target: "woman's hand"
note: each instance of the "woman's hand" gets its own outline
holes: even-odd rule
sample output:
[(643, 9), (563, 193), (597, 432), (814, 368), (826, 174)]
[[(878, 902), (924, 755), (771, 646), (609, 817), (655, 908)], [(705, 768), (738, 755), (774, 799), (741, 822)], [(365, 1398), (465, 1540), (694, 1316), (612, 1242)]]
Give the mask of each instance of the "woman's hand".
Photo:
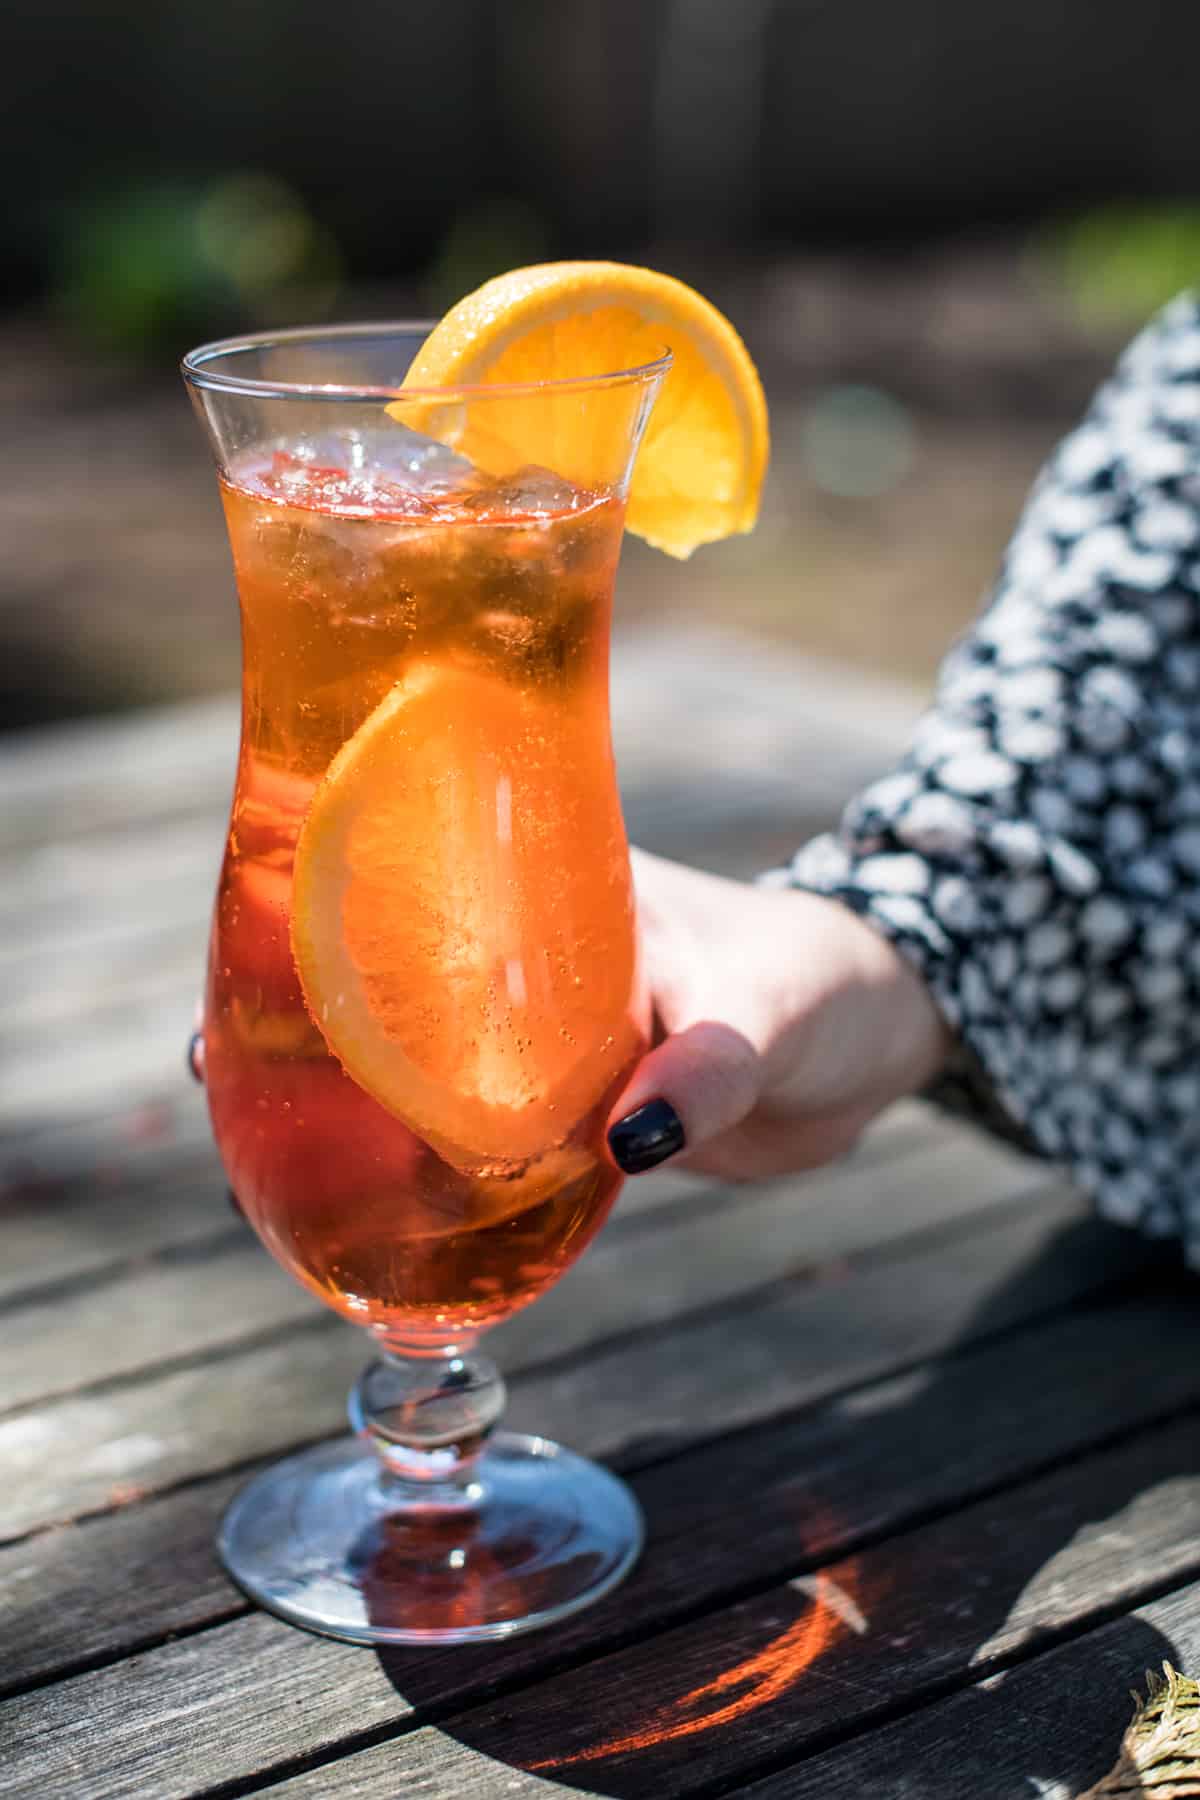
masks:
[(615, 1159), (629, 1174), (643, 1171), (678, 1153), (684, 1166), (735, 1180), (820, 1166), (849, 1149), (867, 1123), (894, 1099), (922, 1088), (940, 1068), (953, 1040), (922, 982), (887, 941), (842, 905), (801, 891), (753, 887), (635, 852), (634, 867), (643, 945), (659, 1040), (637, 1068), (611, 1115), (608, 1140)]
[[(683, 1166), (733, 1179), (746, 1179), (817, 1166), (849, 1150), (866, 1124), (894, 1099), (922, 1088), (939, 1069), (953, 1040), (921, 981), (888, 942), (840, 904), (799, 891), (755, 888), (635, 851), (634, 866), (641, 930), (658, 1042), (636, 1069), (611, 1115), (608, 1142), (627, 1173), (640, 1173), (679, 1153)], [(188, 1046), (188, 1067), (203, 1081), (203, 1040), (198, 1028)]]

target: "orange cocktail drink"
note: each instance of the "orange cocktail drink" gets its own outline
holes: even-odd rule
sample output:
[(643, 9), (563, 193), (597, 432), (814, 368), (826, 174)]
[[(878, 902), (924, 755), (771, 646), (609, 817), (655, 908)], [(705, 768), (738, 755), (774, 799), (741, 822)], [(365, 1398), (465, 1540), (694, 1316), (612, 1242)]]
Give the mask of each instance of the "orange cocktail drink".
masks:
[[(235, 461), (221, 483), (243, 614), (244, 720), (236, 793), (213, 930), (205, 1020), (207, 1082), (214, 1127), (238, 1200), (276, 1257), (338, 1310), (390, 1338), (443, 1343), (502, 1317), (552, 1283), (602, 1223), (621, 1181), (601, 1145), (605, 1110), (644, 1042), (638, 1002), (631, 884), (608, 730), (608, 622), (624, 512), (621, 498), (530, 469), (494, 481), (395, 425), (392, 467), (354, 468), (354, 444)], [(296, 840), (333, 763), (375, 716), (381, 746), (356, 749), (364, 798), (350, 827), (374, 840), (359, 856), (366, 873), (330, 921), (373, 989), (376, 1013), (414, 1072), (409, 1120), (384, 1106), (354, 1075), (371, 1080), (368, 1046), (353, 1073), (332, 1052), (307, 1002), (292, 942)]]
[(607, 663), (613, 583), (624, 528), (677, 555), (753, 524), (767, 451), (765, 405), (752, 363), (728, 320), (679, 281), (619, 265), (573, 263), (512, 272), (466, 298), (436, 327), (334, 327), (202, 345), (183, 369), (217, 463), (243, 618), (242, 748), (213, 924), (203, 1023), (203, 1064), (215, 1137), (241, 1207), (275, 1258), (340, 1314), (370, 1331), (376, 1353), (350, 1395), (351, 1437), (314, 1443), (255, 1475), (227, 1508), (217, 1540), (224, 1565), (248, 1594), (297, 1624), (358, 1643), (450, 1643), (498, 1638), (557, 1620), (609, 1591), (636, 1559), (644, 1530), (635, 1498), (611, 1472), (544, 1437), (499, 1429), (505, 1386), (477, 1337), (550, 1286), (598, 1230), (620, 1187), (605, 1127), (648, 1037), (629, 859), (610, 746)]

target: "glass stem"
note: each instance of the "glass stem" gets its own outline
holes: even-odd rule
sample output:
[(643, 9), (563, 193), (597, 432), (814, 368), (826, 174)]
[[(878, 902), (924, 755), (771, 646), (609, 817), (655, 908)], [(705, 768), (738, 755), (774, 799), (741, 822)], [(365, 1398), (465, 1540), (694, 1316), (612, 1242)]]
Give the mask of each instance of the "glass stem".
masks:
[(377, 1451), (384, 1483), (395, 1488), (395, 1504), (433, 1508), (477, 1506), (484, 1495), (477, 1463), (506, 1405), (505, 1385), (495, 1365), (471, 1345), (451, 1345), (432, 1352), (388, 1342), (351, 1390), (349, 1409), (351, 1426)]

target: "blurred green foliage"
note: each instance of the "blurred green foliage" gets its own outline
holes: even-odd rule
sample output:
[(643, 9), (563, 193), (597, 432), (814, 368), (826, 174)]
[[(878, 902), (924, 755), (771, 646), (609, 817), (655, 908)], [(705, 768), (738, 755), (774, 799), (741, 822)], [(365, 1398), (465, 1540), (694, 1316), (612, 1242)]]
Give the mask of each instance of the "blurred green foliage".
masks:
[(1148, 316), (1182, 290), (1200, 284), (1200, 203), (1180, 202), (1152, 204), (1113, 203), (1046, 226), (1034, 236), (1030, 249), (1035, 274), (1066, 298), (1080, 321), (1086, 328), (1104, 330), (1114, 326), (1128, 327)]
[(327, 315), (339, 292), (342, 265), (336, 242), (286, 183), (269, 174), (250, 171), (230, 174), (204, 184), (175, 179), (143, 180), (100, 192), (73, 214), (61, 233), (54, 286), (56, 306), (88, 337), (126, 352), (149, 355), (188, 336), (210, 336), (248, 326), (307, 321)]
[(819, 490), (847, 499), (868, 499), (888, 492), (904, 479), (912, 463), (915, 447), (915, 430), (909, 411), (890, 394), (866, 385), (851, 384), (826, 387), (815, 395), (804, 414), (799, 441), (802, 464), (810, 480)]

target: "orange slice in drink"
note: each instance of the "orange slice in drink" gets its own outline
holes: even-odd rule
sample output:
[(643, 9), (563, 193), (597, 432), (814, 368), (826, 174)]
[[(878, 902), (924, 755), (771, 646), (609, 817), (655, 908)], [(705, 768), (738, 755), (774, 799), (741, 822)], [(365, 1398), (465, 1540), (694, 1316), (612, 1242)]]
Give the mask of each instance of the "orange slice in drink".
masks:
[(513, 1177), (565, 1144), (573, 1128), (601, 1101), (641, 1046), (630, 1011), (635, 950), (628, 863), (606, 732), (580, 715), (580, 696), (512, 685), (475, 667), (448, 662), (416, 665), (343, 746), (316, 795), (296, 848), (291, 943), (306, 1002), (331, 1049), (357, 1083), (461, 1170)]
[[(669, 347), (673, 362), (651, 415), (633, 475), (627, 515), (627, 529), (670, 554), (684, 558), (700, 545), (753, 529), (770, 450), (767, 411), (759, 376), (740, 336), (720, 311), (683, 282), (656, 271), (609, 262), (563, 262), (518, 269), (489, 281), (450, 310), (424, 344), (404, 379), (408, 388), (537, 383), (601, 375), (652, 363)], [(448, 439), (486, 470), (503, 474), (523, 463), (542, 464), (583, 485), (597, 485), (607, 472), (596, 464), (597, 447), (607, 437), (619, 443), (619, 430), (606, 433), (603, 401), (580, 407), (572, 396), (547, 394), (540, 406), (523, 397), (444, 409), (457, 423), (439, 423), (437, 410), (400, 399), (388, 409), (397, 419)], [(614, 428), (621, 395), (613, 390)]]

